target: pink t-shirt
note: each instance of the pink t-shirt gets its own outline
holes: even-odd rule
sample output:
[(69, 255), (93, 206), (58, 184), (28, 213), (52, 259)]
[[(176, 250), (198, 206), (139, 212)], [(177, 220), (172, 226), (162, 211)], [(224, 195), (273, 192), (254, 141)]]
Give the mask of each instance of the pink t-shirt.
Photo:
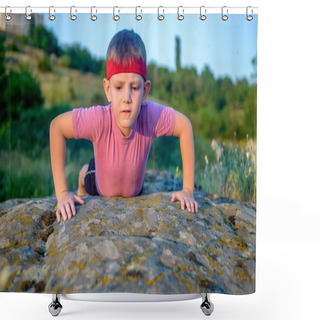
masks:
[(151, 144), (153, 139), (159, 136), (166, 135), (172, 135), (175, 123), (175, 114), (174, 109), (162, 106), (152, 102), (147, 101), (142, 105), (137, 120), (131, 133), (128, 137), (123, 136), (118, 126), (112, 109), (112, 105), (75, 109), (73, 111), (73, 129), (75, 139), (87, 139), (93, 142), (96, 172), (96, 181), (98, 192), (103, 196), (117, 196), (130, 197), (138, 195), (142, 188), (145, 170)]

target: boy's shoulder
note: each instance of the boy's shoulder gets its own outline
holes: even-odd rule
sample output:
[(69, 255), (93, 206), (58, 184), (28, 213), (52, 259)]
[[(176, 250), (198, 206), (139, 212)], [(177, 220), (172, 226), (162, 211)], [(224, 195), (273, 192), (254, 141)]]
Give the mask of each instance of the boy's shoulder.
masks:
[(161, 105), (157, 103), (149, 101), (146, 101), (142, 106), (141, 104), (140, 117), (140, 121), (145, 121), (150, 122), (150, 125), (154, 125), (154, 124), (158, 123), (159, 119), (165, 119), (169, 117), (174, 117), (174, 109), (168, 106)]
[(73, 112), (86, 112), (97, 113), (106, 111), (110, 111), (111, 107), (111, 104), (105, 106), (97, 105), (96, 105), (88, 107), (83, 107), (75, 108), (74, 107)]
[(107, 117), (111, 115), (111, 110), (112, 112), (111, 105), (110, 103), (109, 105), (103, 106), (100, 105), (92, 106), (85, 108), (83, 108), (77, 109), (83, 112), (83, 114), (88, 115), (90, 115), (94, 117)]
[(74, 108), (73, 111), (73, 119), (75, 123), (80, 122), (88, 123), (93, 121), (102, 123), (105, 121), (111, 121), (112, 114), (111, 105), (104, 106), (98, 105), (96, 106), (84, 107), (78, 108)]
[(161, 112), (165, 107), (161, 105), (154, 102), (149, 101), (145, 101), (145, 103), (141, 105), (140, 113), (140, 117), (139, 117), (141, 121), (148, 121), (152, 120), (149, 118), (153, 118), (158, 115), (157, 114), (161, 113)]
[(168, 106), (161, 105), (154, 102), (146, 101), (141, 107), (140, 116), (139, 122), (141, 123), (141, 127), (145, 128), (150, 131), (151, 130), (153, 136), (155, 137), (163, 135), (171, 135), (174, 127), (175, 119), (175, 112), (173, 108)]
[(141, 110), (143, 110), (147, 112), (156, 112), (164, 109), (169, 107), (159, 104), (155, 102), (149, 101), (145, 101), (145, 103), (141, 105)]

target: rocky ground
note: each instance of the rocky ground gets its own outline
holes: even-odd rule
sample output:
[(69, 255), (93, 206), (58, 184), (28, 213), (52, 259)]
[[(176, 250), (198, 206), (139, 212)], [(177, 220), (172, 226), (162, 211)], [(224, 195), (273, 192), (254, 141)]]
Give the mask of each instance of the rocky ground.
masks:
[(55, 216), (55, 197), (36, 199), (13, 199), (0, 204), (0, 291), (62, 293), (99, 292), (118, 292), (172, 294), (209, 292), (240, 294), (255, 292), (255, 205), (228, 199), (209, 200), (199, 189), (195, 193), (195, 198), (199, 205), (198, 213), (191, 213), (181, 210), (180, 203), (170, 203), (173, 179), (169, 173), (149, 172), (145, 180), (143, 195), (133, 198), (122, 198), (84, 197), (85, 204), (77, 207), (77, 215), (69, 221), (57, 223)]

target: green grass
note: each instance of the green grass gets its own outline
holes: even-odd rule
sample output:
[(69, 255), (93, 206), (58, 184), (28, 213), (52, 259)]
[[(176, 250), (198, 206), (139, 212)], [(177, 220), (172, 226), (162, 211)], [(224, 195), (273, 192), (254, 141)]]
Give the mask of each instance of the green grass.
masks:
[[(54, 194), (54, 188), (50, 160), (49, 147), (46, 147), (40, 156), (34, 157), (25, 154), (21, 152), (15, 151), (10, 152), (6, 151), (2, 151), (0, 154), (0, 201), (4, 201), (13, 198), (29, 198), (50, 196)], [(68, 183), (70, 190), (76, 190), (78, 186), (78, 174), (82, 166), (90, 160), (93, 154), (91, 150), (83, 148), (71, 155), (70, 149), (67, 150), (66, 174)]]
[(49, 156), (44, 152), (42, 156), (37, 158), (33, 158), (16, 151), (10, 152), (2, 151), (0, 157), (0, 170), (1, 186), (0, 197), (2, 201), (11, 198), (18, 198), (41, 197), (48, 195), (52, 192), (51, 177)]
[(256, 202), (256, 143), (249, 139), (247, 141), (235, 142), (218, 142), (213, 140), (211, 144), (207, 146), (207, 151), (205, 154), (201, 153), (202, 158), (198, 159), (198, 170), (196, 170), (196, 181), (213, 197), (226, 197), (254, 203)]
[[(251, 140), (237, 144), (233, 142), (221, 142), (213, 149), (211, 143), (195, 138), (196, 159), (195, 182), (201, 185), (203, 189), (213, 197), (221, 196), (256, 203), (256, 144)], [(19, 151), (0, 151), (0, 201), (12, 198), (21, 198), (44, 197), (54, 194), (54, 189), (50, 161), (49, 146), (36, 155), (29, 154)], [(176, 176), (180, 174), (179, 178), (182, 179), (181, 157), (178, 138), (164, 137), (155, 140), (150, 152), (147, 169), (167, 170)], [(66, 161), (66, 172), (69, 190), (77, 190), (78, 174), (82, 166), (90, 161), (93, 151), (90, 142), (70, 140), (67, 144)]]

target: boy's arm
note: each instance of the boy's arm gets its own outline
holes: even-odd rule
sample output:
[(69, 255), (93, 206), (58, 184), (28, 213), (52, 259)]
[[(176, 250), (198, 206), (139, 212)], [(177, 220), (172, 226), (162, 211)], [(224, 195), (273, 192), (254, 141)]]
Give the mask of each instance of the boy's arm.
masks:
[(181, 203), (181, 209), (187, 208), (189, 212), (197, 212), (198, 208), (198, 203), (193, 199), (194, 183), (194, 170), (195, 162), (194, 149), (193, 132), (191, 123), (189, 119), (178, 111), (175, 111), (175, 127), (172, 135), (180, 138), (180, 145), (183, 167), (183, 191), (173, 193), (171, 201), (179, 200)]
[(60, 115), (53, 120), (52, 121), (50, 127), (50, 146), (51, 164), (56, 196), (58, 201), (56, 214), (58, 222), (60, 222), (60, 215), (65, 220), (70, 218), (76, 214), (75, 203), (83, 204), (84, 203), (82, 199), (69, 193), (67, 183), (65, 171), (65, 165), (66, 139), (74, 138), (72, 118), (72, 111)]

